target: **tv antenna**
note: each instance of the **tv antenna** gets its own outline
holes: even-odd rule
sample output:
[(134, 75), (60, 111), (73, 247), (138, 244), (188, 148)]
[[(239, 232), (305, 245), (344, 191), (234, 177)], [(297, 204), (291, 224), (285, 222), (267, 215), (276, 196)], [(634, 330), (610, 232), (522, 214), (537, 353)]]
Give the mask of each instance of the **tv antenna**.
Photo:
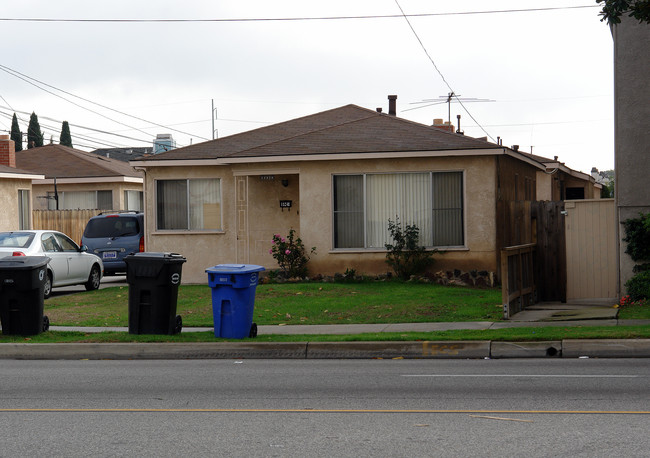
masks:
[(456, 102), (460, 103), (465, 102), (495, 102), (495, 100), (478, 98), (461, 97), (452, 91), (445, 96), (439, 96), (438, 99), (425, 99), (419, 102), (413, 102), (410, 104), (426, 104), (420, 106), (407, 109), (402, 111), (408, 111), (427, 107), (440, 104), (447, 103), (448, 105), (448, 123), (451, 124), (450, 110), (450, 106), (452, 102)]

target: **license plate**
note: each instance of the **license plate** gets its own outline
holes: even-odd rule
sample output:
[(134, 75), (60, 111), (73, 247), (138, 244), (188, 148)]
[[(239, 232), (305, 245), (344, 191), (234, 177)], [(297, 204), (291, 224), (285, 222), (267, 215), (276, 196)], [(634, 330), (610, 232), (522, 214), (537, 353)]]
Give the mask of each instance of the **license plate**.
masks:
[(117, 252), (115, 251), (106, 251), (108, 252), (103, 252), (102, 258), (105, 259), (116, 259), (117, 257)]

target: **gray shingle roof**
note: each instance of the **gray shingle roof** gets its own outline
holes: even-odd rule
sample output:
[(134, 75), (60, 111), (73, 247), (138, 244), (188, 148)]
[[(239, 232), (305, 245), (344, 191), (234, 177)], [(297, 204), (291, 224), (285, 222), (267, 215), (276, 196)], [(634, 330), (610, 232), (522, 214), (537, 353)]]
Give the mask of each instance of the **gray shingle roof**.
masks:
[(52, 144), (16, 152), (16, 167), (41, 174), (48, 178), (79, 178), (102, 177), (142, 177), (141, 173), (136, 171), (125, 162), (107, 158), (91, 153), (70, 148), (62, 145)]
[(353, 105), (348, 105), (338, 108), (226, 137), (193, 145), (152, 156), (146, 156), (135, 160), (164, 160), (211, 159), (229, 157), (259, 157), (303, 155), (419, 151), (467, 150), (473, 149), (502, 148), (498, 145), (457, 134)]

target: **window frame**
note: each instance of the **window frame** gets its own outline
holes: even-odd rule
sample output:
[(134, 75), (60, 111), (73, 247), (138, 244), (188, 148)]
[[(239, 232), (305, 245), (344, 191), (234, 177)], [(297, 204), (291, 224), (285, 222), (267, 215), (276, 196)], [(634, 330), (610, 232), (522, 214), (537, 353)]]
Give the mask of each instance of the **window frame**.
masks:
[[(153, 180), (154, 200), (153, 213), (154, 211), (154, 233), (163, 233), (165, 234), (180, 233), (186, 234), (191, 233), (203, 234), (208, 233), (224, 233), (223, 206), (223, 179), (220, 177), (196, 177), (194, 178), (166, 178)], [(217, 181), (219, 196), (219, 214), (220, 228), (198, 229), (190, 229), (191, 224), (190, 197), (190, 182), (199, 180), (212, 180)], [(185, 201), (187, 217), (186, 228), (164, 229), (159, 227), (159, 216), (158, 211), (159, 205), (158, 182), (168, 182), (171, 181), (186, 181), (186, 192)]]
[[(462, 244), (458, 245), (438, 245), (426, 246), (426, 250), (444, 249), (448, 251), (459, 250), (467, 250), (467, 202), (466, 169), (450, 169), (448, 170), (406, 171), (390, 172), (361, 172), (335, 173), (331, 174), (331, 209), (330, 213), (331, 221), (331, 246), (333, 252), (384, 252), (387, 250), (383, 247), (368, 247), (367, 216), (367, 176), (372, 175), (394, 175), (420, 173), (429, 175), (429, 181), (432, 185), (432, 177), (434, 174), (455, 173), (461, 173), (461, 216)], [(335, 195), (335, 178), (338, 176), (362, 176), (363, 210), (363, 233), (364, 247), (355, 247), (341, 248), (336, 246)], [(431, 208), (430, 218), (433, 222), (433, 208)]]
[(31, 212), (31, 191), (28, 189), (18, 189), (18, 230), (31, 230)]

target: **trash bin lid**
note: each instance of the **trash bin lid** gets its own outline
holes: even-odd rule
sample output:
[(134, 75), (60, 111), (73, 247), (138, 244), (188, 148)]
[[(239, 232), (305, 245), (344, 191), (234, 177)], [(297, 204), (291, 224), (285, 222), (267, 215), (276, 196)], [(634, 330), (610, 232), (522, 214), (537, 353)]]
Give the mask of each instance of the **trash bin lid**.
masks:
[(124, 259), (126, 261), (137, 258), (139, 260), (154, 260), (166, 262), (169, 261), (176, 261), (184, 262), (187, 260), (183, 256), (177, 253), (167, 252), (139, 252), (128, 255)]
[(22, 270), (35, 269), (46, 265), (50, 260), (50, 258), (46, 256), (8, 256), (0, 258), (0, 270)]
[(215, 266), (207, 268), (206, 271), (208, 273), (218, 273), (239, 274), (243, 274), (263, 271), (266, 269), (263, 267), (258, 265), (246, 264), (220, 264)]

